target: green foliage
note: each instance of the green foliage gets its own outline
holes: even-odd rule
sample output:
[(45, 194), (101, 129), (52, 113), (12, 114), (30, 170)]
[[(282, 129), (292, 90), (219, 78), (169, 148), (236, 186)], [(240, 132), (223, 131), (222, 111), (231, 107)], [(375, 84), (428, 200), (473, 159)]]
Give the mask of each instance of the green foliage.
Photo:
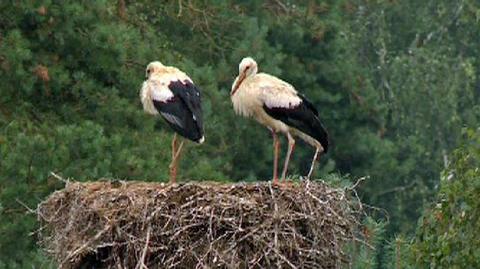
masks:
[(468, 130), (464, 131), (467, 138), (460, 148), (454, 152), (452, 161), (448, 168), (443, 173), (438, 196), (435, 202), (425, 212), (420, 221), (415, 242), (413, 242), (415, 262), (426, 268), (480, 268), (480, 236), (479, 232), (480, 214), (480, 202), (478, 198), (480, 191), (480, 130)]
[(360, 238), (364, 238), (365, 241), (354, 242), (347, 248), (350, 258), (351, 262), (351, 268), (358, 269), (363, 269), (376, 268), (379, 264), (377, 256), (381, 249), (383, 244), (382, 240), (385, 238), (385, 223), (376, 221), (369, 217), (367, 217), (362, 224), (363, 226), (362, 234), (357, 236)]
[[(363, 63), (350, 64), (350, 88), (355, 101), (369, 111), (372, 121), (378, 130), (377, 137), (373, 134), (355, 134), (348, 153), (368, 156), (368, 160), (351, 164), (354, 176), (366, 172), (372, 179), (364, 186), (365, 202), (376, 205), (380, 205), (388, 211), (392, 221), (388, 228), (389, 233), (414, 231), (414, 220), (420, 216), (423, 202), (434, 195), (439, 173), (448, 161), (450, 153), (458, 144), (462, 126), (476, 126), (480, 115), (478, 108), (478, 51), (474, 48), (479, 36), (477, 19), (474, 15), (480, 8), (475, 1), (358, 1), (349, 1), (348, 7), (351, 11), (345, 41), (350, 44), (350, 50), (345, 55)], [(350, 155), (348, 161), (355, 160)], [(460, 37), (459, 32), (466, 33)]]
[[(244, 56), (252, 56), (258, 61), (260, 71), (274, 74), (291, 83), (317, 106), (332, 138), (333, 149), (322, 158), (318, 174), (329, 181), (344, 186), (350, 180), (342, 175), (350, 174), (352, 178), (370, 176), (359, 188), (363, 202), (388, 210), (389, 221), (375, 239), (376, 252), (358, 249), (358, 268), (387, 267), (392, 264), (386, 255), (392, 249), (380, 239), (385, 235), (389, 241), (393, 234), (412, 233), (425, 202), (430, 201), (437, 191), (439, 174), (452, 159), (451, 152), (458, 146), (463, 126), (478, 126), (480, 113), (479, 100), (480, 56), (478, 48), (480, 33), (478, 22), (480, 7), (476, 0), (406, 1), (329, 0), (289, 1), (122, 1), (105, 0), (93, 1), (0, 1), (0, 181), (0, 268), (27, 268), (48, 266), (29, 233), (36, 229), (34, 216), (26, 214), (21, 202), (32, 208), (47, 195), (62, 185), (49, 175), (51, 171), (79, 180), (90, 180), (104, 177), (163, 182), (167, 177), (172, 132), (160, 121), (143, 113), (138, 96), (146, 64), (154, 59), (184, 69), (202, 89), (207, 143), (199, 147), (189, 144), (181, 163), (181, 179), (232, 181), (268, 180), (271, 175), (272, 151), (270, 133), (255, 122), (234, 115), (229, 98), (231, 84), (238, 71), (238, 63)], [(292, 175), (306, 174), (314, 151), (299, 140), (289, 169)]]
[(419, 265), (415, 261), (413, 256), (412, 247), (412, 239), (407, 238), (403, 235), (399, 235), (389, 242), (386, 246), (386, 251), (387, 255), (386, 255), (384, 263), (385, 263), (385, 268), (414, 269), (419, 268)]

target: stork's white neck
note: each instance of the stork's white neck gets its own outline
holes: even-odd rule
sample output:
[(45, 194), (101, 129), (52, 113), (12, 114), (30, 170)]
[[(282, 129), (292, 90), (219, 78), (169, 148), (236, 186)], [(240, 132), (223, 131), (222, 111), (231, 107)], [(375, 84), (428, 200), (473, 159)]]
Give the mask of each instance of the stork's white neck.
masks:
[(256, 75), (257, 71), (258, 70), (256, 66), (255, 67), (251, 69), (243, 70), (236, 79), (233, 84), (232, 87), (231, 95), (234, 95), (244, 81)]

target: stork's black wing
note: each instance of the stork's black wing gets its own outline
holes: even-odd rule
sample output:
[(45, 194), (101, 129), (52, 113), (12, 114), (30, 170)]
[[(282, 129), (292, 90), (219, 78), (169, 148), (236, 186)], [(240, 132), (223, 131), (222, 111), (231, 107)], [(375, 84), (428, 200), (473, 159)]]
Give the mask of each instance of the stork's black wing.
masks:
[(299, 130), (319, 141), (326, 153), (328, 151), (329, 139), (327, 131), (320, 121), (317, 109), (307, 100), (303, 96), (299, 95), (302, 100), (297, 106), (291, 107), (269, 107), (265, 104), (263, 107), (267, 114), (276, 119), (281, 121), (286, 124)]
[(173, 81), (167, 86), (173, 92), (173, 97), (165, 101), (152, 100), (155, 107), (167, 122), (171, 128), (184, 137), (199, 143), (203, 142), (203, 124), (201, 104), (201, 97), (199, 89), (192, 83), (187, 81), (183, 82), (179, 81)]

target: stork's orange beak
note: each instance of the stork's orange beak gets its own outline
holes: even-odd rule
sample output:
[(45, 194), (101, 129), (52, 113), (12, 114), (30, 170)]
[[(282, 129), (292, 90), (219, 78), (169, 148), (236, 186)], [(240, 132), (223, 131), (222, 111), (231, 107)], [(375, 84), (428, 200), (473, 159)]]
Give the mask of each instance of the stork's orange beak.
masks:
[(241, 84), (245, 78), (246, 76), (245, 72), (241, 74), (239, 78), (232, 91), (231, 92), (231, 96), (233, 96), (236, 92)]

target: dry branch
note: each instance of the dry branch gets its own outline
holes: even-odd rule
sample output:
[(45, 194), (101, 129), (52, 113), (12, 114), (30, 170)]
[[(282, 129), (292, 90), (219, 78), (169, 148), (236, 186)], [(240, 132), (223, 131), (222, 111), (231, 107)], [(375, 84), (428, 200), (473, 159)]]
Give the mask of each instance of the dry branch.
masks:
[(38, 206), (37, 213), (42, 226), (39, 230), (40, 244), (59, 264), (60, 268), (192, 268), (337, 268), (346, 262), (346, 256), (342, 251), (346, 242), (352, 240), (357, 226), (356, 218), (358, 205), (349, 199), (348, 190), (332, 188), (323, 183), (314, 182), (294, 184), (282, 187), (272, 186), (268, 183), (244, 184), (191, 183), (176, 185), (166, 185), (161, 183), (118, 182), (67, 183), (65, 189), (56, 192)]

